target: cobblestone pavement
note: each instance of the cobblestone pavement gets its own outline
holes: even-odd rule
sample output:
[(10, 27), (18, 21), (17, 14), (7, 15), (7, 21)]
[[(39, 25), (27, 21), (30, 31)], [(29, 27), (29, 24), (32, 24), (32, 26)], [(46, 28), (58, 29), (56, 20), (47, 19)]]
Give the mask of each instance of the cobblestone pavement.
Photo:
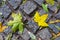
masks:
[[(22, 14), (23, 20), (22, 18), (24, 25), (24, 30), (22, 36), (17, 30), (17, 32), (10, 34), (11, 32), (11, 27), (8, 27), (8, 28), (3, 31), (5, 32), (0, 33), (0, 40), (9, 40), (9, 39), (5, 38), (7, 37), (7, 36), (12, 39), (10, 39), (11, 40), (32, 40), (28, 33), (28, 31), (29, 31), (35, 35), (36, 36), (36, 40), (60, 40), (60, 29), (56, 29), (58, 28), (56, 27), (60, 28), (60, 21), (55, 23), (51, 23), (53, 24), (49, 23), (51, 21), (60, 20), (60, 8), (58, 10), (57, 6), (59, 5), (60, 6), (60, 0), (56, 0), (53, 2), (55, 2), (53, 6), (51, 5), (50, 5), (47, 3), (46, 2), (45, 0), (25, 0), (26, 2), (23, 3), (24, 0), (11, 0), (7, 0), (5, 4), (1, 7), (0, 8), (0, 13), (1, 11), (3, 16), (4, 17), (0, 16), (0, 22), (2, 22), (4, 26), (5, 24), (6, 26), (6, 22), (9, 22), (7, 21), (12, 20), (11, 13), (12, 15), (12, 11), (13, 12), (17, 13), (19, 10)], [(37, 11), (41, 14), (39, 15), (43, 15), (47, 13), (48, 15), (48, 17), (46, 21), (47, 22), (49, 26), (50, 27), (46, 27), (42, 28), (38, 26), (36, 22), (34, 22), (33, 18), (36, 11)], [(49, 11), (50, 12), (46, 12), (43, 8), (42, 6), (43, 2), (44, 4), (48, 4), (48, 9)], [(54, 26), (56, 25), (57, 27)], [(11, 35), (9, 36), (7, 35)], [(37, 17), (37, 19), (38, 19), (38, 18)]]

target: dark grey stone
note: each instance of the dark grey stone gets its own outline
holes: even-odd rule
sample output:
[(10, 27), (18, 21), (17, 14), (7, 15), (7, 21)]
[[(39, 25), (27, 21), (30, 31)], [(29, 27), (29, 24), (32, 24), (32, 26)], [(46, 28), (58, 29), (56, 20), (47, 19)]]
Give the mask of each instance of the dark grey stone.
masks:
[(56, 18), (60, 19), (60, 10), (55, 16)]
[[(60, 29), (60, 23), (56, 23), (56, 27), (57, 25)], [(60, 31), (60, 30), (59, 29), (59, 31)]]
[(30, 38), (29, 33), (28, 35), (28, 30), (25, 28), (23, 33), (22, 36), (24, 40), (29, 40)]
[(49, 21), (52, 15), (53, 14), (48, 13), (48, 17), (46, 21), (47, 23)]
[(7, 5), (3, 5), (1, 11), (2, 9), (2, 14), (4, 17), (5, 18), (6, 18), (10, 15), (11, 11)]
[(29, 1), (28, 0), (25, 4), (20, 6), (21, 9), (24, 10), (25, 13), (28, 14), (29, 14), (34, 11), (37, 7), (33, 2)]
[(24, 15), (23, 18), (24, 21), (27, 19)]
[(12, 5), (14, 9), (16, 9), (22, 1), (23, 0), (8, 0), (8, 2)]
[(48, 7), (51, 11), (56, 12), (58, 10), (57, 7), (57, 3), (56, 3), (52, 6), (53, 5), (48, 5)]
[(43, 29), (37, 33), (37, 37), (38, 36), (43, 40), (50, 40), (50, 39), (52, 36), (48, 29), (49, 28), (44, 28), (46, 29)]
[(2, 0), (0, 0), (0, 3), (2, 3)]
[(57, 34), (59, 31), (55, 26), (54, 24), (49, 24), (49, 29), (50, 27), (53, 31), (54, 32)]
[(33, 20), (29, 20), (27, 24), (28, 24), (27, 28), (33, 33), (35, 33), (39, 27), (37, 25)]
[(3, 22), (3, 20), (1, 16), (0, 17), (0, 22)]
[(40, 10), (39, 11), (40, 15), (46, 14), (46, 12), (42, 9)]
[(56, 23), (56, 25), (60, 27), (60, 23)]
[(4, 30), (5, 35), (6, 34), (9, 34), (11, 31), (11, 27), (8, 27), (8, 28)]
[(60, 2), (60, 0), (57, 0), (57, 2)]
[(0, 33), (0, 40), (3, 40), (3, 37)]
[(17, 40), (25, 40), (21, 38), (20, 38)]
[(43, 2), (44, 4), (44, 0), (33, 0), (41, 6), (42, 4)]
[(18, 40), (17, 36), (15, 35), (14, 34), (11, 40)]

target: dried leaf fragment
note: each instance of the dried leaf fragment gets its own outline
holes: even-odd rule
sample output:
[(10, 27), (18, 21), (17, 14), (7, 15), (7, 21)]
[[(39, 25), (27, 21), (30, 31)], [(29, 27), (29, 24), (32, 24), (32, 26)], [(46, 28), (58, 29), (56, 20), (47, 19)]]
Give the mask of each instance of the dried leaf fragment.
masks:
[(1, 22), (0, 23), (0, 32), (3, 32), (7, 27), (8, 26), (3, 26)]

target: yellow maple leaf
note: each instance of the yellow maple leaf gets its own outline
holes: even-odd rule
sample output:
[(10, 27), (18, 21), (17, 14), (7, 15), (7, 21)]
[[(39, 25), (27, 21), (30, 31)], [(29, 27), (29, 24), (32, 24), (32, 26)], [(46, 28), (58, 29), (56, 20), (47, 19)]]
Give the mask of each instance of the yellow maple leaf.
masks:
[(0, 23), (0, 32), (3, 32), (7, 27), (2, 25), (1, 21)]
[(47, 3), (53, 5), (54, 5), (54, 2), (56, 1), (52, 0), (46, 0)]
[(39, 13), (39, 12), (36, 11), (36, 14), (34, 16), (34, 21), (38, 23), (38, 26), (47, 27), (49, 25), (45, 22), (48, 17), (48, 14), (45, 14), (41, 16)]

